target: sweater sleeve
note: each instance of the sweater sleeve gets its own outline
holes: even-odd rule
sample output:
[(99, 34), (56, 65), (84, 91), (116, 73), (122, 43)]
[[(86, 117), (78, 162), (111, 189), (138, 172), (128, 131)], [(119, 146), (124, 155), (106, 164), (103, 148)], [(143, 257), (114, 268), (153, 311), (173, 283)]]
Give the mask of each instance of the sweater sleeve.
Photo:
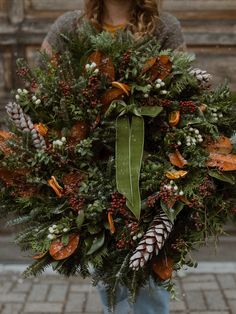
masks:
[(63, 40), (62, 39), (61, 34), (65, 34), (73, 32), (75, 29), (78, 18), (81, 16), (81, 11), (70, 11), (58, 17), (54, 23), (53, 23), (48, 32), (43, 42), (42, 47), (46, 47), (49, 46), (53, 49), (59, 51), (63, 50), (64, 46)]
[(158, 32), (160, 37), (161, 49), (162, 49), (186, 50), (186, 46), (183, 34), (180, 23), (178, 19), (172, 15), (168, 13), (163, 13), (160, 18), (160, 26)]

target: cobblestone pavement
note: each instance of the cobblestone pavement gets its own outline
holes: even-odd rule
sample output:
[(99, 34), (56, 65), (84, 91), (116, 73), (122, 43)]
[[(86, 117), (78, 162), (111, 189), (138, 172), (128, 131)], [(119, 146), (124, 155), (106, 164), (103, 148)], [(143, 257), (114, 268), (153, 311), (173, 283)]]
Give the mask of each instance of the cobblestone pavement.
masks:
[[(54, 275), (44, 275), (40, 278), (28, 279), (22, 279), (19, 274), (10, 271), (0, 273), (0, 314), (41, 314), (45, 313), (50, 314), (56, 313), (85, 314), (102, 314), (102, 309), (98, 295), (95, 288), (90, 285), (89, 282), (77, 277), (67, 279)], [(177, 279), (177, 285), (179, 288), (179, 301), (171, 301), (171, 314), (236, 314), (236, 274), (225, 274), (197, 273), (195, 274), (189, 274), (183, 277)]]

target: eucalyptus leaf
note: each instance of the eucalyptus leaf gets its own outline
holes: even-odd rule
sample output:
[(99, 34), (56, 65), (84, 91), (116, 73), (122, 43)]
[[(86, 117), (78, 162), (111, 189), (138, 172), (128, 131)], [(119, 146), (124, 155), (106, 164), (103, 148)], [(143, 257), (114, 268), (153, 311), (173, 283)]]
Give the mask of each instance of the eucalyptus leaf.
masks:
[(87, 251), (87, 255), (90, 255), (94, 253), (98, 250), (104, 245), (105, 239), (105, 235), (103, 232), (99, 237), (95, 237), (91, 246), (88, 252)]
[(80, 229), (84, 222), (85, 218), (85, 214), (83, 210), (80, 210), (80, 211), (76, 219), (77, 228)]
[(222, 173), (216, 170), (210, 170), (208, 173), (210, 176), (221, 181), (229, 183), (233, 185), (235, 184), (235, 179), (234, 175), (230, 174)]

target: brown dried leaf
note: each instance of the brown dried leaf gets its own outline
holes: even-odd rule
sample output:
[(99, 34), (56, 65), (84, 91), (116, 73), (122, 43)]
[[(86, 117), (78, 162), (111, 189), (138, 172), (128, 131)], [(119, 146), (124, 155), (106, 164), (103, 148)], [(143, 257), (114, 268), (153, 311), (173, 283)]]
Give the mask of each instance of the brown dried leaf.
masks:
[(233, 147), (231, 142), (230, 139), (224, 136), (219, 136), (221, 137), (217, 140), (209, 143), (207, 143), (207, 149), (208, 151), (213, 153), (230, 154), (232, 151)]
[(157, 60), (157, 57), (154, 57), (154, 58), (147, 60), (144, 65), (142, 70), (141, 74), (144, 74), (145, 73), (153, 67)]
[(178, 150), (175, 151), (177, 152), (171, 153), (170, 152), (169, 157), (171, 164), (176, 166), (180, 168), (183, 168), (186, 164), (187, 166), (187, 161), (186, 161)]
[(209, 159), (207, 162), (207, 166), (210, 167), (216, 167), (220, 169), (222, 171), (235, 171), (236, 169), (236, 154), (228, 154), (228, 155), (217, 153), (211, 153), (210, 152)]
[(156, 79), (160, 79), (164, 80), (171, 72), (172, 68), (172, 64), (170, 60), (169, 56), (161, 56), (157, 58), (156, 62), (152, 68), (150, 70), (150, 77), (152, 81), (155, 81)]
[(72, 128), (71, 128), (68, 139), (68, 142), (70, 146), (74, 146), (80, 142), (80, 141), (86, 139), (88, 135), (90, 130), (89, 125), (85, 122), (81, 121), (77, 121), (79, 122), (76, 122)]
[(89, 56), (88, 61), (90, 62), (94, 62), (97, 64), (97, 68), (101, 71), (100, 72), (107, 76), (108, 79), (112, 81), (116, 80), (115, 79), (115, 69), (112, 60), (109, 56), (104, 55), (102, 52), (98, 51), (96, 51)]
[(121, 96), (125, 94), (125, 93), (122, 89), (118, 88), (112, 88), (104, 93), (101, 99), (101, 101), (103, 105), (103, 112), (107, 112), (106, 111), (113, 100), (119, 99)]
[(0, 130), (0, 150), (6, 155), (8, 155), (12, 153), (12, 151), (10, 147), (8, 146), (6, 142), (10, 139), (16, 136), (12, 133), (2, 130)]

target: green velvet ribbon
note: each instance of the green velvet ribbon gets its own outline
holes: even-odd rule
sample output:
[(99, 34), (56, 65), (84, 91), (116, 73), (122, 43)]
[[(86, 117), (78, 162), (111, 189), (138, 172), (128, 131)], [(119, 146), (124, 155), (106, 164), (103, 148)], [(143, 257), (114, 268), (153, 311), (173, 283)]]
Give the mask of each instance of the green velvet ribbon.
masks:
[(147, 106), (137, 108), (134, 103), (128, 105), (124, 101), (113, 102), (108, 110), (106, 115), (109, 115), (114, 109), (118, 115), (116, 119), (116, 183), (118, 192), (125, 196), (127, 206), (138, 220), (140, 218), (141, 208), (141, 199), (139, 185), (140, 174), (142, 158), (143, 158), (144, 140), (144, 134), (145, 130), (144, 125), (144, 120), (143, 116), (156, 117), (162, 111), (162, 107), (155, 106), (151, 107)]

